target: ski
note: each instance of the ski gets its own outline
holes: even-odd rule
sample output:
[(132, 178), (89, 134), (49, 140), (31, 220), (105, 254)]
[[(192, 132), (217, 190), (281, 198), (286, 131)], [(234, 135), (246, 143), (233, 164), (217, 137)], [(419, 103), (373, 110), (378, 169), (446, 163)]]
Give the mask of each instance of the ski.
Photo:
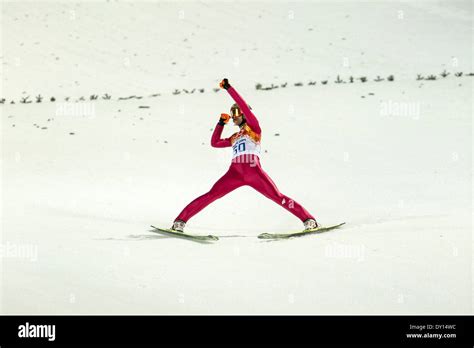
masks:
[(156, 227), (152, 225), (149, 225), (156, 230), (165, 234), (170, 234), (175, 236), (194, 240), (199, 241), (216, 241), (220, 239), (216, 236), (212, 235), (195, 235), (177, 231), (169, 229), (161, 228)]
[(258, 238), (263, 239), (287, 239), (293, 237), (297, 237), (306, 235), (314, 233), (318, 233), (327, 231), (338, 228), (339, 227), (345, 224), (345, 222), (339, 224), (328, 226), (321, 226), (317, 228), (308, 230), (283, 234), (261, 233), (263, 234), (258, 235)]

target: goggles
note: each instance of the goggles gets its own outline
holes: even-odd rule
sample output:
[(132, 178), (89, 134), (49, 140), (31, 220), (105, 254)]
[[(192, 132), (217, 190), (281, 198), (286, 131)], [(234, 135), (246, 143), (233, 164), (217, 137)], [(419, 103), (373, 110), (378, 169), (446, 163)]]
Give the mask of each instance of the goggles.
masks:
[(236, 118), (239, 117), (243, 115), (240, 109), (238, 108), (235, 108), (231, 109), (232, 118)]

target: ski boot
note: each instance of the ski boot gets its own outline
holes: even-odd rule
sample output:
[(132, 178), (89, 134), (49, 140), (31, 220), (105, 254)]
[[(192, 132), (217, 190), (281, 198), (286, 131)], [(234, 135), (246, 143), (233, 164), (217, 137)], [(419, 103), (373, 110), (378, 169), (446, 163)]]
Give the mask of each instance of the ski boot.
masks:
[(320, 227), (316, 220), (311, 218), (304, 221), (304, 228), (305, 232), (307, 230), (314, 229)]
[(173, 224), (171, 228), (171, 229), (179, 232), (183, 232), (186, 222), (185, 222), (181, 220), (175, 220)]

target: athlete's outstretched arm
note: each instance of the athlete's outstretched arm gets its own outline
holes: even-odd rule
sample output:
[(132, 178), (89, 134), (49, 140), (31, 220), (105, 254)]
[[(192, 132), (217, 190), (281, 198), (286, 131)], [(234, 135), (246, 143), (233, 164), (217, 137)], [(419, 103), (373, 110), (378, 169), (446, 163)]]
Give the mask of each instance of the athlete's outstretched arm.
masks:
[(261, 129), (258, 121), (256, 117), (250, 109), (247, 104), (237, 91), (231, 86), (227, 89), (227, 91), (238, 105), (239, 107), (242, 111), (245, 116), (246, 121), (247, 123), (253, 131), (259, 134), (261, 133)]
[(228, 79), (224, 78), (220, 83), (220, 87), (226, 89), (231, 96), (238, 105), (241, 110), (244, 114), (248, 125), (255, 133), (261, 134), (261, 129), (258, 121), (256, 117), (250, 109), (247, 104), (237, 91), (229, 84)]

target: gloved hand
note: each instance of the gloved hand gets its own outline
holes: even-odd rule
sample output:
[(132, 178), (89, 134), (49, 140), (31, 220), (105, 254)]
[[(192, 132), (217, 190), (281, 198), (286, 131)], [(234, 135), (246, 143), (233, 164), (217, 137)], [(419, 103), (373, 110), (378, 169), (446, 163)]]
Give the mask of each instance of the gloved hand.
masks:
[(231, 117), (230, 115), (225, 113), (221, 113), (221, 118), (220, 116), (219, 124), (224, 126), (224, 125), (228, 123)]
[(226, 90), (230, 87), (231, 87), (229, 83), (227, 78), (225, 78), (220, 82), (219, 86), (222, 88), (226, 89)]

